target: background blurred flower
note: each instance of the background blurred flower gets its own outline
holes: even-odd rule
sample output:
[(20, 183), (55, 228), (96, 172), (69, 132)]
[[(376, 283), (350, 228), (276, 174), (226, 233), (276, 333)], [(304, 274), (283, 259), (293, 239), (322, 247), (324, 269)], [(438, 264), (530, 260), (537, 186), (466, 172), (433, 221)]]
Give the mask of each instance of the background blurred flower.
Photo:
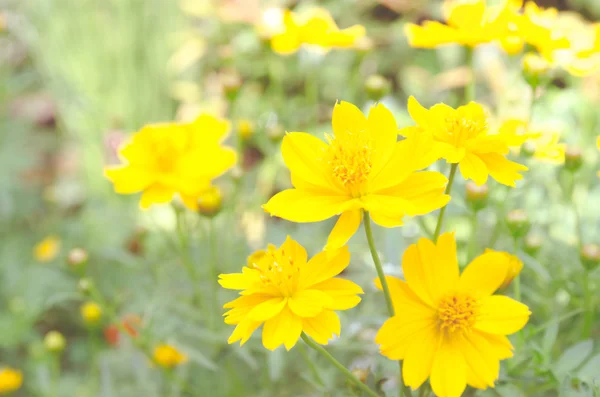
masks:
[(0, 393), (9, 393), (18, 390), (22, 386), (23, 380), (23, 376), (21, 372), (17, 370), (7, 367), (3, 367), (5, 368), (0, 368)]
[(361, 299), (357, 295), (363, 293), (362, 289), (353, 282), (335, 277), (349, 265), (350, 257), (347, 246), (331, 252), (322, 252), (307, 261), (307, 252), (302, 246), (288, 236), (286, 240), (279, 248), (269, 244), (267, 250), (254, 252), (248, 259), (248, 267), (244, 267), (241, 273), (219, 275), (219, 282), (223, 288), (241, 290), (239, 298), (226, 304), (225, 323), (237, 325), (228, 341), (230, 344), (239, 341), (242, 346), (257, 328), (263, 324), (262, 341), (265, 348), (273, 350), (283, 344), (288, 351), (295, 345), (303, 331), (320, 344), (327, 344), (333, 335), (340, 335), (340, 321), (334, 310), (347, 310), (357, 305)]
[(164, 368), (169, 369), (173, 368), (186, 362), (188, 359), (187, 355), (186, 355), (173, 346), (168, 344), (162, 344), (155, 347), (153, 353), (153, 361), (160, 366)]
[[(394, 305), (400, 314), (385, 321), (376, 337), (376, 341), (381, 347), (381, 353), (392, 360), (403, 360), (403, 377), (406, 384), (414, 389), (419, 388), (429, 377), (431, 386), (436, 396), (459, 397), (468, 385), (475, 388), (484, 389), (494, 386), (499, 374), (499, 361), (513, 356), (512, 345), (506, 336), (515, 333), (525, 326), (529, 318), (530, 312), (527, 306), (508, 297), (493, 294), (506, 280), (510, 264), (504, 253), (487, 252), (473, 260), (460, 275), (457, 259), (456, 244), (453, 232), (441, 235), (436, 245), (425, 237), (408, 247), (403, 256), (402, 265), (406, 282), (391, 276), (387, 277)], [(382, 289), (378, 279), (377, 286)]]
[(61, 245), (61, 241), (59, 237), (54, 235), (52, 235), (45, 238), (34, 246), (34, 256), (37, 261), (42, 262), (49, 262), (55, 259), (59, 253)]
[(65, 349), (66, 345), (66, 340), (64, 336), (60, 332), (52, 330), (47, 333), (44, 338), (44, 345), (47, 350), (54, 353), (61, 353)]
[(182, 124), (171, 123), (146, 126), (132, 137), (131, 141), (119, 150), (126, 164), (121, 166), (106, 168), (105, 176), (114, 183), (115, 192), (123, 194), (129, 194), (143, 191), (140, 203), (141, 208), (149, 208), (152, 204), (166, 203), (171, 201), (175, 193), (179, 194), (185, 205), (192, 209), (196, 208), (196, 197), (211, 186), (211, 180), (221, 175), (235, 164), (236, 154), (232, 149), (222, 146), (221, 142), (227, 137), (230, 123), (203, 113), (194, 122)]
[(88, 325), (96, 325), (100, 320), (102, 316), (102, 310), (100, 306), (96, 303), (90, 301), (83, 304), (80, 309), (81, 315), (84, 321)]

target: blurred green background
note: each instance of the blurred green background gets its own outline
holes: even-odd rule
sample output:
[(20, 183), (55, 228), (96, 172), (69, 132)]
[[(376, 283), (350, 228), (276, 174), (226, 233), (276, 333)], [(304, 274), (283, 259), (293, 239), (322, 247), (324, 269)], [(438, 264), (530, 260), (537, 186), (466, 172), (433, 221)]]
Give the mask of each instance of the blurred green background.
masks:
[[(135, 397), (168, 396), (358, 396), (332, 368), (299, 345), (290, 352), (264, 350), (256, 337), (243, 348), (225, 343), (233, 327), (222, 324), (220, 306), (235, 297), (230, 291), (220, 291), (213, 310), (202, 312), (190, 304), (193, 287), (182, 264), (172, 208), (165, 206), (145, 212), (138, 209), (138, 196), (117, 196), (102, 173), (104, 165), (117, 163), (116, 148), (130, 133), (151, 122), (191, 119), (204, 110), (233, 120), (233, 135), (228, 142), (241, 151), (239, 168), (217, 181), (226, 196), (223, 211), (211, 220), (188, 212), (184, 218), (192, 241), (190, 252), (207, 299), (217, 285), (206, 263), (217, 263), (219, 272), (238, 272), (251, 252), (270, 243), (281, 244), (289, 233), (313, 254), (321, 250), (333, 221), (303, 225), (268, 218), (260, 207), (273, 193), (289, 186), (289, 176), (278, 151), (283, 131), (308, 131), (319, 135), (330, 130), (330, 114), (336, 100), (347, 100), (366, 110), (376, 96), (395, 113), (399, 126), (412, 125), (405, 108), (409, 94), (428, 106), (441, 101), (455, 106), (466, 81), (461, 48), (452, 46), (434, 50), (409, 49), (402, 29), (406, 22), (441, 18), (440, 1), (410, 0), (296, 2), (180, 0), (0, 0), (0, 177), (0, 364), (23, 370), (25, 383), (15, 396)], [(600, 328), (597, 313), (589, 336), (580, 334), (584, 301), (590, 293), (597, 301), (600, 275), (592, 270), (587, 284), (576, 244), (574, 205), (580, 215), (584, 243), (600, 242), (600, 184), (595, 172), (600, 168), (594, 140), (600, 132), (600, 76), (578, 79), (558, 74), (535, 107), (534, 121), (560, 131), (562, 141), (582, 149), (584, 161), (571, 202), (562, 189), (565, 177), (562, 168), (521, 158), (530, 168), (521, 187), (512, 191), (491, 183), (488, 207), (474, 215), (478, 233), (471, 234), (473, 216), (464, 198), (464, 181), (457, 182), (445, 227), (456, 230), (461, 265), (465, 264), (468, 244), (479, 253), (485, 248), (512, 250), (504, 219), (509, 210), (524, 209), (532, 224), (531, 238), (543, 242), (539, 251), (532, 252), (523, 242), (523, 299), (534, 313), (524, 333), (528, 343), (503, 368), (497, 389), (475, 393), (482, 396), (591, 396), (600, 391)], [(362, 232), (351, 240), (352, 263), (346, 275), (366, 290), (362, 304), (342, 314), (342, 337), (328, 349), (350, 368), (362, 370), (385, 391), (394, 389), (395, 364), (378, 355), (373, 336), (385, 318), (382, 301), (371, 282), (375, 275)], [(285, 57), (275, 54), (256, 29), (270, 7), (308, 8), (315, 5), (329, 9), (340, 27), (363, 23), (370, 39), (360, 49), (317, 54), (304, 51)], [(81, 275), (67, 265), (68, 252), (78, 246), (90, 253), (85, 276), (94, 283), (118, 317), (133, 313), (141, 318), (143, 340), (150, 344), (170, 342), (189, 355), (190, 361), (169, 374), (152, 366), (136, 344), (122, 334), (117, 347), (106, 341), (103, 329), (110, 324), (106, 312), (99, 326), (85, 326), (78, 308), (86, 299), (78, 285)], [(529, 89), (521, 76), (519, 59), (507, 56), (494, 46), (483, 46), (476, 54), (478, 97), (499, 119), (527, 116)], [(375, 230), (388, 274), (399, 274), (402, 251), (435, 224), (436, 212), (398, 229)], [(596, 0), (555, 0), (536, 3), (581, 13), (588, 20), (600, 21), (600, 3)], [(62, 240), (59, 255), (47, 264), (34, 260), (33, 246), (50, 234)], [(49, 330), (59, 330), (68, 340), (58, 369), (42, 341)], [(239, 137), (240, 128), (251, 128), (252, 138), (243, 142)], [(377, 79), (390, 90), (382, 93)]]

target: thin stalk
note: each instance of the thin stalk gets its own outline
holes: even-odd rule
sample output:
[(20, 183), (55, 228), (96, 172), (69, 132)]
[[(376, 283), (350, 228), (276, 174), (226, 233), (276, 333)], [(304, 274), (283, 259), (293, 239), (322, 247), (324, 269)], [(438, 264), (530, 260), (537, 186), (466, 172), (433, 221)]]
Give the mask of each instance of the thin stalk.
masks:
[(326, 350), (321, 346), (317, 344), (313, 341), (304, 333), (302, 333), (301, 337), (306, 344), (320, 354), (341, 372), (345, 375), (347, 379), (351, 382), (363, 392), (372, 397), (380, 397), (376, 392), (371, 389), (365, 384), (358, 379), (355, 375), (342, 364), (338, 361)]
[(465, 86), (464, 97), (465, 104), (476, 99), (476, 82), (474, 66), (474, 48), (470, 47), (466, 47), (465, 62), (466, 65), (469, 69), (471, 78), (468, 84)]
[[(519, 272), (516, 276), (512, 282), (514, 295), (516, 301), (521, 302), (521, 281), (520, 279), (521, 275)], [(519, 331), (517, 336), (518, 340), (517, 341), (520, 346), (519, 347), (523, 345), (524, 341), (524, 335), (522, 331)], [(519, 241), (516, 237), (514, 240), (514, 256), (518, 256), (519, 245)]]
[(193, 303), (199, 307), (202, 301), (202, 297), (199, 284), (200, 278), (196, 268), (193, 263), (190, 253), (189, 241), (186, 228), (183, 219), (184, 213), (174, 206), (174, 208), (176, 219), (177, 233), (180, 241), (182, 262), (189, 277), (193, 284)]
[(477, 217), (478, 212), (474, 211), (470, 218), (471, 234), (471, 238), (469, 239), (467, 253), (467, 264), (473, 259), (475, 251), (476, 251), (477, 233), (478, 220)]
[(304, 346), (305, 345), (299, 344), (301, 345), (298, 345), (300, 353), (307, 364), (316, 381), (322, 386), (324, 386), (325, 385), (314, 363), (310, 358), (307, 351)]
[(584, 287), (584, 310), (585, 308), (584, 317), (583, 334), (584, 338), (589, 338), (591, 335), (593, 326), (594, 314), (594, 308), (590, 285), (591, 281), (589, 275), (590, 272), (586, 269), (584, 272), (583, 289)]
[[(443, 221), (447, 205), (440, 209), (439, 213), (436, 228), (433, 237), (434, 242), (436, 242), (441, 232), (442, 228)], [(458, 163), (456, 163), (451, 165), (451, 168), (449, 176), (447, 185), (444, 193), (448, 195), (450, 194), (454, 179), (458, 167)]]
[[(391, 317), (395, 316), (395, 312), (389, 289), (380, 259), (375, 246), (372, 230), (370, 217), (369, 213), (365, 211), (364, 216), (364, 226), (367, 239), (372, 257), (383, 291), (389, 316)], [(402, 371), (402, 362), (398, 360), (399, 368), (399, 397), (406, 396), (410, 397), (412, 394), (410, 389), (408, 386), (404, 385)]]
[(210, 256), (209, 260), (210, 264), (209, 271), (210, 271), (209, 278), (211, 301), (209, 319), (210, 329), (215, 329), (215, 318), (214, 313), (218, 313), (220, 308), (218, 306), (218, 277), (217, 254), (217, 232), (214, 218), (209, 219), (209, 242), (210, 246), (209, 248)]

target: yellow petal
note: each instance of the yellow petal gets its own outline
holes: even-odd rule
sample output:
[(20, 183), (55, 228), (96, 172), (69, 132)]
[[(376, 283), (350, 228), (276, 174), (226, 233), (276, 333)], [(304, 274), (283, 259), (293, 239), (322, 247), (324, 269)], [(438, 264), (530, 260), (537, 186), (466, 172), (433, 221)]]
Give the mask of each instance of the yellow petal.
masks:
[(321, 291), (313, 289), (303, 290), (298, 292), (288, 299), (288, 303), (289, 307), (294, 314), (300, 317), (314, 317), (323, 311), (326, 306), (329, 306), (333, 303), (333, 299), (325, 293)]
[(262, 338), (263, 346), (270, 350), (274, 350), (284, 343), (286, 350), (290, 350), (295, 345), (301, 334), (302, 330), (302, 320), (296, 316), (287, 308), (285, 308), (276, 316), (265, 322), (263, 327)]
[(202, 113), (191, 123), (183, 125), (188, 128), (188, 129), (192, 138), (198, 143), (212, 141), (219, 142), (219, 143), (226, 139), (229, 134), (230, 128), (230, 122), (226, 120), (218, 118), (212, 115), (206, 113)]
[(440, 343), (440, 335), (438, 334), (436, 325), (433, 321), (428, 327), (421, 329), (418, 335), (409, 346), (405, 354), (403, 364), (403, 378), (406, 385), (410, 386), (413, 390), (420, 387), (430, 375), (435, 355)]
[(293, 176), (292, 181), (297, 188), (301, 188), (297, 182), (309, 183), (326, 191), (337, 191), (330, 177), (326, 174), (327, 170), (327, 165), (322, 159), (327, 149), (327, 144), (321, 140), (309, 134), (300, 132), (287, 133), (283, 140), (281, 149), (285, 164), (290, 170)]
[(500, 366), (499, 358), (495, 356), (488, 340), (476, 332), (472, 332), (460, 337), (460, 349), (464, 357), (471, 380), (471, 385), (485, 390), (486, 386), (493, 387), (496, 380), (498, 379)]
[(411, 289), (425, 302), (430, 306), (435, 307), (440, 297), (444, 296), (448, 291), (454, 289), (458, 281), (458, 268), (456, 258), (448, 257), (455, 248), (449, 240), (454, 238), (454, 233), (447, 233), (440, 238), (440, 240), (438, 248), (432, 241), (422, 237), (417, 244), (413, 244), (405, 251), (402, 261), (402, 266), (405, 277)]
[(241, 340), (240, 345), (244, 345), (249, 339), (252, 334), (261, 324), (261, 322), (255, 322), (250, 320), (246, 320), (239, 323), (236, 327), (231, 335), (228, 339), (228, 344), (231, 344)]
[(529, 170), (526, 166), (510, 161), (500, 154), (494, 153), (487, 153), (479, 156), (486, 166), (490, 175), (498, 182), (507, 186), (515, 187), (516, 186), (515, 182), (522, 179), (524, 177), (518, 172)]
[(342, 101), (335, 105), (332, 116), (332, 123), (333, 131), (336, 137), (342, 137), (357, 131), (366, 130), (368, 126), (366, 117), (363, 114), (356, 106), (348, 102)]
[(492, 354), (500, 360), (513, 357), (513, 350), (514, 348), (508, 338), (504, 335), (496, 335), (483, 332), (475, 330), (472, 331), (473, 334), (477, 333), (479, 337), (485, 338), (488, 341), (491, 354)]
[(141, 208), (148, 209), (151, 205), (156, 204), (162, 204), (167, 203), (171, 201), (175, 192), (170, 188), (156, 184), (155, 184), (144, 190), (141, 198), (140, 203)]
[(441, 23), (434, 21), (426, 21), (422, 26), (411, 24), (406, 24), (404, 29), (409, 45), (416, 48), (434, 48), (440, 45), (456, 42), (458, 39), (456, 30)]
[(428, 110), (420, 104), (414, 96), (410, 96), (408, 100), (408, 111), (411, 117), (417, 125), (425, 129), (426, 129), (430, 126), (430, 122), (431, 118), (429, 110)]
[(354, 307), (362, 300), (357, 294), (363, 294), (362, 288), (353, 282), (349, 280), (338, 278), (332, 278), (311, 286), (311, 289), (319, 290), (325, 293), (332, 298), (331, 302), (324, 308), (332, 310), (346, 310)]
[(471, 293), (478, 297), (491, 295), (496, 291), (503, 282), (508, 271), (509, 263), (506, 256), (500, 252), (487, 252), (477, 257), (468, 265), (460, 276), (459, 287), (460, 290)]
[[(410, 288), (406, 282), (396, 277), (390, 276), (385, 276), (386, 280), (393, 304), (396, 312), (400, 313), (408, 305), (413, 306), (418, 310), (426, 311), (432, 309), (425, 304)], [(374, 280), (376, 288), (382, 291), (382, 286), (379, 278)]]
[(263, 322), (272, 318), (278, 315), (283, 310), (287, 303), (287, 298), (277, 297), (263, 302), (254, 307), (248, 314), (248, 318), (253, 321)]
[(486, 165), (479, 156), (472, 153), (467, 153), (461, 161), (459, 167), (461, 174), (465, 180), (472, 179), (478, 186), (483, 185), (487, 181), (488, 175), (488, 170)]
[(368, 126), (372, 140), (371, 145), (376, 155), (373, 158), (373, 162), (371, 172), (373, 174), (378, 174), (381, 168), (385, 166), (389, 161), (394, 152), (398, 134), (398, 129), (396, 121), (392, 114), (383, 104), (379, 103), (371, 108), (367, 120)]
[(305, 248), (293, 239), (288, 235), (285, 242), (282, 245), (279, 250), (283, 256), (287, 257), (292, 259), (295, 265), (299, 266), (303, 266), (307, 261), (308, 256)]
[(285, 55), (291, 54), (295, 52), (300, 48), (301, 44), (298, 34), (295, 32), (287, 32), (280, 34), (274, 35), (271, 39), (271, 46), (272, 50), (280, 54)]
[(322, 252), (312, 257), (303, 269), (299, 276), (298, 289), (305, 289), (336, 276), (342, 272), (349, 264), (350, 260), (350, 254), (347, 245), (338, 249), (331, 251)]
[(352, 200), (344, 196), (329, 196), (317, 195), (311, 192), (294, 189), (287, 189), (273, 196), (263, 207), (269, 214), (294, 222), (318, 222), (340, 214), (354, 205)]
[(404, 224), (402, 219), (403, 215), (401, 217), (395, 216), (397, 217), (391, 217), (384, 214), (378, 212), (370, 213), (371, 217), (371, 220), (378, 225), (383, 227), (390, 228), (401, 226)]
[(339, 218), (328, 238), (325, 250), (329, 250), (339, 248), (346, 244), (349, 240), (357, 231), (362, 221), (362, 211), (360, 210), (345, 211)]
[(223, 288), (237, 290), (243, 290), (251, 287), (254, 282), (260, 281), (259, 277), (259, 273), (255, 270), (251, 269), (247, 269), (248, 271), (243, 273), (223, 274), (219, 275), (219, 283)]
[(466, 371), (467, 369), (465, 360), (461, 352), (447, 336), (440, 346), (437, 352), (433, 363), (430, 380), (431, 387), (436, 396), (441, 397), (460, 397), (466, 387)]
[(302, 327), (304, 331), (308, 335), (317, 343), (323, 345), (328, 344), (329, 339), (336, 335), (340, 337), (341, 327), (339, 318), (335, 312), (326, 310), (315, 317), (302, 319)]
[(143, 169), (130, 166), (122, 166), (118, 167), (113, 167), (104, 169), (104, 174), (114, 185), (115, 192), (121, 194), (129, 194), (141, 191), (149, 187), (154, 182), (155, 178), (153, 174)]
[(516, 332), (523, 328), (527, 322), (531, 313), (527, 306), (506, 296), (494, 295), (481, 299), (480, 308), (480, 313), (474, 326), (478, 330), (492, 334), (508, 335)]
[(375, 342), (380, 345), (381, 354), (393, 360), (404, 359), (409, 348), (417, 343), (421, 343), (421, 335), (436, 326), (436, 322), (435, 313), (431, 311), (425, 311), (419, 312), (415, 311), (407, 315), (404, 313), (392, 317), (386, 321), (376, 335)]

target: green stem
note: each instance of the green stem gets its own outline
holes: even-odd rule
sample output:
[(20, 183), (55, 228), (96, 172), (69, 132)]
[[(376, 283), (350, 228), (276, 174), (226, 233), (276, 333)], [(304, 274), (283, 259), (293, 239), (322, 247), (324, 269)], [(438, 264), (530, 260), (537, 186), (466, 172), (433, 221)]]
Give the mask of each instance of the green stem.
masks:
[(301, 336), (305, 343), (320, 354), (326, 359), (335, 367), (346, 376), (348, 380), (369, 396), (374, 397), (380, 397), (376, 392), (371, 389), (365, 384), (358, 379), (355, 375), (342, 364), (338, 361), (326, 350), (321, 346), (317, 344), (313, 341), (303, 332)]
[(466, 66), (469, 68), (471, 76), (469, 83), (465, 86), (464, 99), (465, 104), (476, 99), (476, 82), (474, 66), (474, 48), (470, 47), (466, 47), (465, 62)]
[(313, 362), (310, 358), (307, 351), (304, 346), (305, 345), (299, 344), (301, 345), (298, 345), (300, 353), (307, 364), (312, 373), (314, 378), (321, 386), (325, 385), (316, 367)]
[(477, 225), (478, 227), (477, 211), (474, 211), (470, 217), (471, 225), (471, 236), (468, 243), (467, 256), (467, 264), (473, 259), (476, 248), (477, 236)]
[(584, 308), (585, 310), (584, 315), (584, 319), (583, 334), (584, 338), (589, 338), (591, 335), (593, 326), (594, 314), (594, 309), (592, 295), (591, 293), (589, 271), (586, 269), (584, 272), (583, 289), (584, 287)]
[[(512, 282), (514, 295), (516, 301), (521, 302), (521, 281), (520, 279), (521, 275), (519, 272), (516, 276)], [(519, 331), (517, 336), (518, 340), (519, 347), (523, 345), (524, 341), (524, 335), (522, 331)], [(518, 257), (519, 241), (516, 237), (514, 240), (514, 255)]]
[[(441, 208), (438, 217), (437, 223), (433, 237), (434, 242), (436, 242), (441, 232), (443, 221), (444, 216), (446, 211), (447, 205)], [(447, 185), (444, 193), (448, 195), (450, 194), (454, 179), (458, 167), (458, 163), (456, 163), (451, 165), (451, 168)]]
[(189, 241), (187, 236), (186, 229), (183, 218), (185, 216), (184, 212), (176, 207), (173, 207), (175, 212), (176, 219), (177, 233), (180, 241), (181, 249), (182, 262), (193, 284), (193, 303), (199, 307), (202, 301), (202, 297), (199, 283), (200, 279), (196, 268), (193, 263), (190, 253)]
[[(375, 245), (372, 231), (370, 215), (365, 210), (364, 215), (364, 227), (371, 254), (383, 291), (389, 316), (391, 317), (395, 316), (395, 312), (389, 289), (383, 268), (378, 254)], [(398, 360), (399, 366), (399, 383), (400, 397), (404, 395), (410, 397), (412, 394), (410, 388), (403, 384), (402, 366), (402, 362)]]
[(211, 311), (209, 314), (209, 319), (210, 329), (215, 329), (215, 318), (214, 314), (219, 312), (220, 308), (218, 306), (218, 284), (217, 249), (217, 234), (214, 217), (209, 220), (209, 230), (210, 258), (209, 279), (211, 298)]

